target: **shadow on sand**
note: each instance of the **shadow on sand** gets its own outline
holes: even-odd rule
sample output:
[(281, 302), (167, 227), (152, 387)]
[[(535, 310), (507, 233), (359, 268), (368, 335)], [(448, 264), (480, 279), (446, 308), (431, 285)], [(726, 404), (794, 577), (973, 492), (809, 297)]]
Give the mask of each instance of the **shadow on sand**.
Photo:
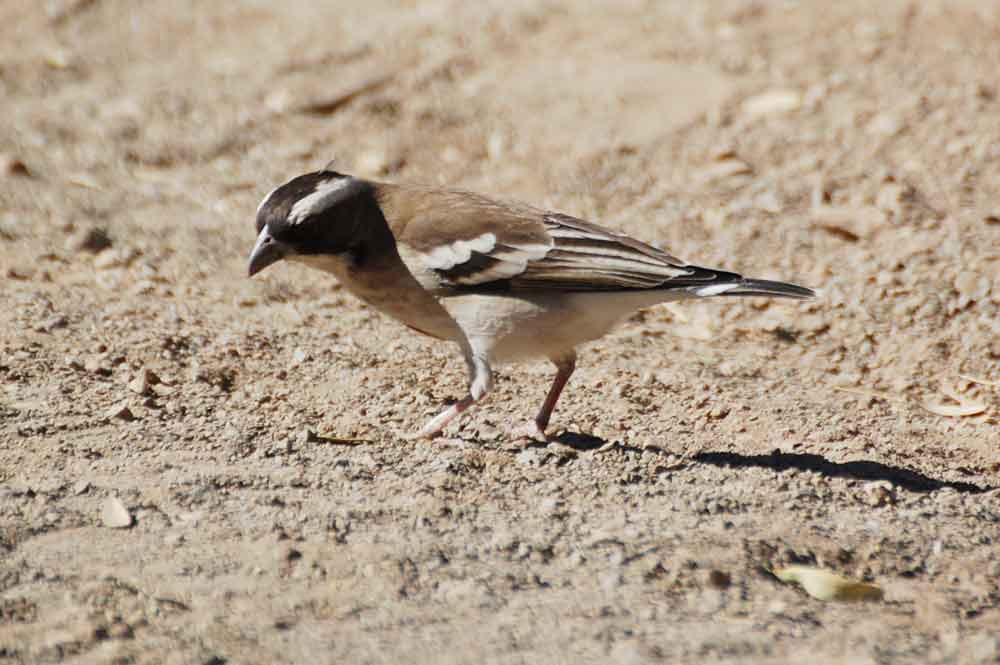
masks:
[(723, 467), (744, 468), (751, 467), (764, 468), (780, 471), (791, 469), (816, 472), (829, 477), (839, 477), (873, 481), (885, 480), (910, 491), (927, 492), (948, 488), (965, 493), (984, 493), (998, 488), (965, 482), (939, 480), (908, 469), (871, 461), (834, 462), (815, 454), (797, 454), (774, 453), (766, 455), (746, 455), (728, 452), (703, 452), (692, 456), (691, 461)]
[[(844, 462), (831, 461), (820, 455), (796, 453), (789, 454), (777, 452), (761, 455), (747, 455), (731, 452), (700, 452), (687, 459), (692, 462), (720, 467), (743, 468), (755, 467), (781, 471), (792, 469), (816, 472), (826, 476), (871, 481), (884, 480), (909, 491), (926, 492), (949, 488), (962, 493), (978, 494), (1000, 489), (993, 486), (982, 486), (969, 482), (940, 480), (909, 469), (867, 460)], [(597, 436), (576, 432), (565, 431), (550, 439), (581, 452), (598, 450), (609, 442)], [(629, 446), (621, 446), (622, 449), (643, 453), (643, 450)], [(664, 454), (668, 451), (651, 448), (649, 450)], [(532, 446), (545, 447), (546, 443), (536, 443)]]

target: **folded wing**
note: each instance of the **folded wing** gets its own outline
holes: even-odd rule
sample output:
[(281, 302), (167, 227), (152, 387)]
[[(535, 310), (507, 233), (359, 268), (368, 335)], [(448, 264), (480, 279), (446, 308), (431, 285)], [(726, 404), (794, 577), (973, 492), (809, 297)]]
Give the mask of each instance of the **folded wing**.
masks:
[(469, 192), (422, 189), (416, 197), (412, 188), (383, 185), (378, 195), (404, 259), (428, 287), (440, 292), (469, 291), (617, 291), (654, 289), (689, 290), (694, 295), (718, 295), (742, 283), (738, 274), (692, 266), (660, 249), (568, 215), (545, 212), (525, 205), (503, 203)]

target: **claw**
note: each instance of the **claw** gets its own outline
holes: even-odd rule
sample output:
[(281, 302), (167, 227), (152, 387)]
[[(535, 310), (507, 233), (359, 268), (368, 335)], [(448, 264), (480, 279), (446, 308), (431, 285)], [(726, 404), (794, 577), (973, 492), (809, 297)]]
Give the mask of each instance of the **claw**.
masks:
[(513, 439), (525, 439), (543, 442), (548, 442), (550, 438), (534, 419), (528, 422), (511, 430), (511, 435)]

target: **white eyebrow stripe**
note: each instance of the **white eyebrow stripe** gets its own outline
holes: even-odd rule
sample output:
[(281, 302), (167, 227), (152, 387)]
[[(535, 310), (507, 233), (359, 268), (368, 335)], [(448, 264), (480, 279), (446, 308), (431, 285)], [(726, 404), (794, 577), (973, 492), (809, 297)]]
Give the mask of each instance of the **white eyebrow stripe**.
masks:
[(427, 267), (436, 270), (447, 270), (470, 260), (473, 251), (485, 254), (489, 253), (496, 245), (496, 236), (492, 233), (486, 233), (468, 240), (459, 240), (446, 245), (442, 245), (424, 253), (424, 260)]
[(350, 184), (351, 178), (346, 177), (342, 178), (331, 178), (317, 184), (314, 192), (298, 200), (293, 206), (287, 218), (289, 224), (297, 224), (310, 216), (320, 213), (331, 205), (335, 199), (335, 194)]

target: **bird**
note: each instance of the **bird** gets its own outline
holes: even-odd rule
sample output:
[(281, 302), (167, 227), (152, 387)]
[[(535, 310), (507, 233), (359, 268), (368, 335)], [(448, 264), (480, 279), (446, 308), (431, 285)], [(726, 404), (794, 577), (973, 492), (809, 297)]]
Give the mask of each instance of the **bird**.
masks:
[(510, 430), (519, 437), (546, 440), (552, 412), (577, 364), (577, 347), (606, 334), (638, 309), (670, 301), (714, 297), (763, 296), (804, 300), (816, 297), (816, 290), (790, 283), (748, 278), (736, 273), (689, 264), (656, 247), (576, 217), (458, 189), (380, 182), (340, 173), (329, 167), (297, 176), (267, 193), (256, 210), (256, 240), (249, 259), (249, 277), (284, 259), (332, 274), (349, 293), (420, 334), (457, 344), (468, 370), (468, 392), (406, 438), (432, 438), (491, 391), (497, 364), (547, 358), (555, 367), (555, 376), (535, 418)]

